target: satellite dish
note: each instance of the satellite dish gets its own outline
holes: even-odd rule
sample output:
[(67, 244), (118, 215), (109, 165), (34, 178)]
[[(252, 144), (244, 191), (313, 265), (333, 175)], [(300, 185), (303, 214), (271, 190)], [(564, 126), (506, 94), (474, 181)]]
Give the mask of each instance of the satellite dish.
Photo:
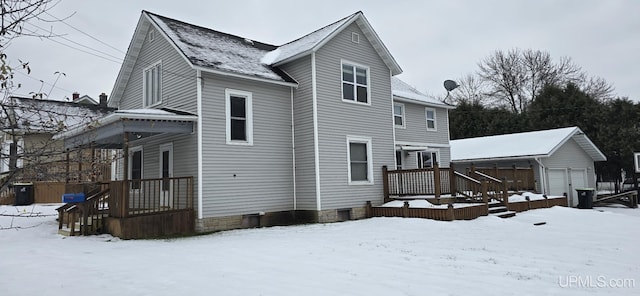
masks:
[(444, 88), (449, 92), (455, 89), (460, 86), (454, 81), (452, 80), (445, 80), (444, 83)]

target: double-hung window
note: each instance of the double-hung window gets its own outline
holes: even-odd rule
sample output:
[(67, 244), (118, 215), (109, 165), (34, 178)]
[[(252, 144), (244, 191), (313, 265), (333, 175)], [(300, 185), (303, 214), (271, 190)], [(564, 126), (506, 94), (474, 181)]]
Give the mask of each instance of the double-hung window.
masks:
[(372, 155), (371, 138), (359, 137), (347, 137), (347, 149), (349, 184), (373, 184), (372, 159)]
[(147, 68), (143, 72), (143, 97), (144, 107), (149, 107), (161, 103), (162, 97), (162, 69), (161, 62), (158, 62)]
[(369, 68), (344, 62), (342, 64), (342, 100), (365, 104), (369, 104)]
[(129, 149), (129, 178), (131, 181), (131, 189), (140, 189), (141, 187), (140, 181), (143, 175), (143, 153), (142, 146), (134, 147)]
[(394, 103), (394, 126), (403, 128), (405, 127), (404, 104), (398, 103)]
[(252, 94), (249, 92), (228, 89), (225, 91), (226, 103), (226, 140), (227, 144), (253, 145), (252, 108)]
[(436, 110), (432, 108), (426, 108), (425, 111), (426, 123), (426, 127), (428, 131), (435, 131), (437, 130), (436, 121)]

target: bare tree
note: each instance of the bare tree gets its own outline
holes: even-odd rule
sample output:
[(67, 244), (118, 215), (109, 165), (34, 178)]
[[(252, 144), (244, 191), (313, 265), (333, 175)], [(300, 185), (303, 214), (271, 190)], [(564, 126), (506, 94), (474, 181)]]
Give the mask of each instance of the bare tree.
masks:
[[(11, 57), (19, 62), (14, 66), (4, 51), (16, 38), (32, 37), (45, 38), (55, 38), (60, 36), (35, 24), (61, 21), (47, 12), (62, 0), (0, 0), (0, 89), (1, 93), (0, 98), (0, 165), (3, 169), (0, 178), (0, 192), (15, 180), (27, 178), (33, 181), (44, 179), (50, 181), (67, 179), (65, 165), (71, 154), (75, 155), (73, 162), (84, 163), (83, 172), (76, 172), (79, 177), (88, 178), (96, 173), (97, 168), (89, 158), (97, 153), (93, 149), (72, 151), (65, 149), (61, 142), (52, 139), (53, 134), (66, 130), (70, 125), (90, 122), (106, 114), (110, 110), (99, 106), (91, 106), (46, 100), (48, 95), (32, 91), (33, 98), (22, 98), (12, 95), (22, 86), (14, 81), (14, 74), (19, 71), (30, 74), (30, 64), (19, 59), (22, 57)], [(110, 159), (103, 157), (104, 163), (110, 163)], [(65, 73), (57, 72), (58, 78)], [(31, 31), (31, 27), (39, 28)], [(52, 17), (48, 20), (45, 16)]]
[(558, 61), (554, 61), (548, 52), (530, 49), (522, 50), (516, 48), (506, 52), (498, 50), (480, 62), (478, 74), (482, 81), (487, 86), (487, 94), (496, 103), (507, 106), (515, 113), (524, 112), (546, 85), (560, 86), (569, 83), (577, 85), (597, 99), (605, 99), (613, 97), (613, 87), (601, 78), (590, 77), (568, 57), (562, 57)]
[(451, 94), (448, 99), (445, 103), (456, 105), (462, 103), (479, 104), (483, 104), (486, 100), (486, 93), (487, 93), (485, 85), (482, 80), (477, 77), (478, 76), (471, 74), (462, 77), (457, 80), (459, 87), (454, 90)]

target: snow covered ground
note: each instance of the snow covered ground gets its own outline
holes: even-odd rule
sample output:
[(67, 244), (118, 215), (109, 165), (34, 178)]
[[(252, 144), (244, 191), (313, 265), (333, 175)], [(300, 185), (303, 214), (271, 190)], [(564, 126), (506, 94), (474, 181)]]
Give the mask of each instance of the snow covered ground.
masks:
[[(0, 295), (300, 295), (640, 295), (640, 210), (617, 207), (582, 210), (559, 207), (529, 211), (508, 219), (484, 217), (471, 221), (442, 222), (422, 219), (378, 218), (349, 222), (229, 231), (194, 237), (160, 240), (123, 241), (108, 235), (81, 237), (64, 237), (57, 234), (56, 205), (38, 205), (24, 207), (0, 206)], [(539, 221), (547, 224), (535, 226)]]

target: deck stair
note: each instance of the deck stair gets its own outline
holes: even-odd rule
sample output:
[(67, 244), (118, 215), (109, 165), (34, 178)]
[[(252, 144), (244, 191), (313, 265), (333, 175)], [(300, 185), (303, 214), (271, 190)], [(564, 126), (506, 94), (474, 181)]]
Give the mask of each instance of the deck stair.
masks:
[(58, 208), (59, 234), (67, 236), (100, 234), (104, 233), (105, 229), (104, 225), (105, 221), (108, 216), (108, 208), (109, 188), (101, 190), (96, 190), (90, 193), (88, 197), (83, 202), (73, 203), (68, 203)]
[(505, 207), (502, 203), (496, 202), (491, 202), (488, 204), (489, 208), (489, 215), (496, 216), (502, 218), (508, 218), (512, 217), (516, 215), (516, 212), (513, 211), (509, 211), (507, 207)]

